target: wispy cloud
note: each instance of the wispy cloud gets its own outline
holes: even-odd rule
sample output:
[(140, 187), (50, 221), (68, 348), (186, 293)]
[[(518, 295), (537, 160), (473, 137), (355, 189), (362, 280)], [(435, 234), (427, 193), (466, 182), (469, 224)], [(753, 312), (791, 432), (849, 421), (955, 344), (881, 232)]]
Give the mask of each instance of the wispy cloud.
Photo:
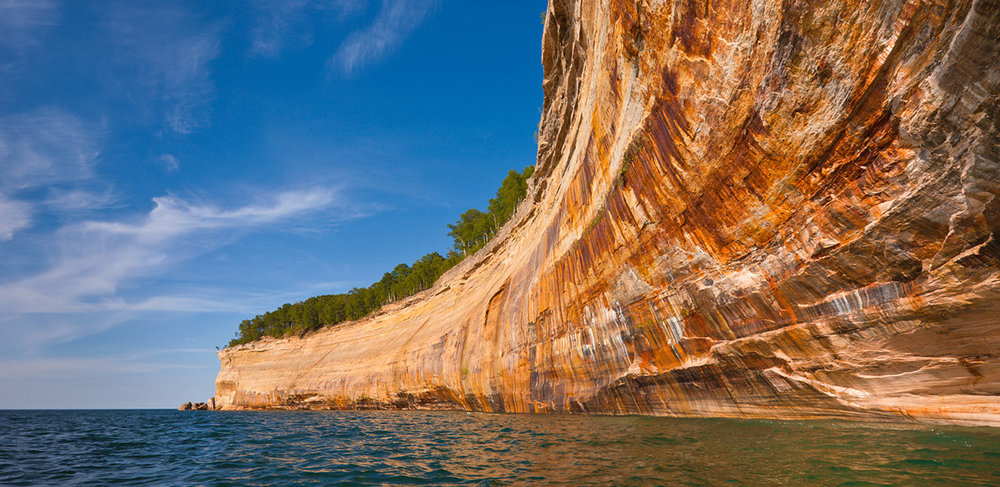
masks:
[(37, 44), (39, 31), (44, 28), (55, 25), (58, 20), (58, 6), (54, 0), (0, 0), (0, 48), (20, 54), (26, 49)]
[(321, 209), (334, 203), (336, 191), (315, 189), (307, 191), (290, 191), (279, 194), (268, 202), (231, 209), (224, 209), (209, 205), (198, 205), (170, 196), (154, 198), (155, 208), (138, 221), (89, 221), (67, 227), (58, 232), (55, 238), (60, 244), (59, 255), (51, 268), (41, 274), (8, 284), (0, 285), (0, 309), (17, 313), (61, 313), (124, 309), (128, 306), (114, 295), (120, 284), (130, 279), (157, 273), (176, 260), (188, 258), (224, 244), (225, 239), (214, 238), (219, 230), (242, 231), (296, 217), (308, 212)]
[(324, 294), (357, 286), (357, 282), (341, 281), (314, 282), (301, 287), (285, 289), (269, 289), (256, 292), (250, 292), (228, 289), (224, 291), (219, 289), (189, 289), (182, 295), (172, 295), (156, 296), (127, 305), (128, 311), (158, 311), (176, 313), (198, 313), (213, 312), (255, 314), (261, 312), (263, 303), (278, 303), (299, 301), (305, 296)]
[(56, 187), (49, 187), (47, 197), (40, 202), (51, 210), (58, 213), (74, 213), (83, 211), (100, 210), (115, 207), (118, 203), (118, 199), (114, 192), (109, 188), (97, 191), (88, 189), (73, 188), (67, 189)]
[(403, 40), (417, 27), (421, 24), (438, 2), (434, 0), (383, 0), (381, 8), (371, 24), (365, 28), (350, 34), (334, 55), (328, 62), (329, 67), (346, 74), (351, 74), (366, 65), (380, 61), (400, 45)]
[(103, 222), (87, 222), (83, 224), (83, 231), (109, 235), (128, 235), (149, 243), (164, 241), (170, 238), (196, 231), (236, 227), (244, 227), (267, 223), (305, 211), (321, 208), (330, 204), (333, 200), (333, 192), (329, 190), (311, 190), (307, 191), (291, 191), (278, 194), (274, 199), (266, 204), (253, 205), (227, 210), (209, 205), (198, 205), (170, 196), (154, 198), (155, 207), (141, 223)]
[(123, 356), (94, 358), (32, 358), (17, 360), (0, 360), (0, 379), (12, 379), (61, 377), (67, 374), (79, 375), (118, 374), (124, 373), (135, 374), (147, 374), (163, 370), (197, 368), (203, 368), (199, 365), (188, 365), (171, 360), (170, 363), (162, 363), (150, 362), (149, 359), (165, 356), (174, 356), (182, 354), (198, 354), (211, 355), (215, 351), (210, 349), (165, 349), (149, 351), (141, 354), (132, 354)]
[[(74, 315), (62, 313), (35, 313), (27, 314), (5, 309), (6, 303), (0, 301), (0, 310), (4, 311), (0, 316), (0, 330), (6, 338), (0, 344), (0, 358), (14, 351), (14, 355), (25, 354), (35, 354), (51, 344), (64, 342), (105, 331), (120, 325), (135, 317), (133, 313), (117, 311), (109, 311), (80, 312)], [(5, 297), (4, 301), (16, 300), (23, 293), (17, 293), (9, 297)], [(91, 310), (99, 310), (98, 306), (90, 305)]]
[[(51, 264), (40, 273), (0, 285), (0, 309), (5, 313), (0, 329), (13, 327), (7, 335), (18, 335), (17, 339), (29, 348), (69, 340), (108, 329), (142, 312), (160, 311), (232, 312), (253, 309), (252, 302), (234, 302), (230, 299), (212, 303), (207, 297), (153, 296), (130, 301), (117, 294), (121, 287), (143, 277), (158, 275), (191, 258), (228, 244), (247, 232), (265, 227), (287, 226), (310, 213), (333, 207), (343, 208), (343, 219), (356, 215), (345, 206), (336, 189), (318, 188), (309, 190), (286, 191), (258, 203), (232, 208), (224, 208), (208, 204), (197, 204), (171, 196), (154, 198), (154, 209), (141, 218), (117, 221), (86, 221), (63, 228), (50, 238), (56, 246)], [(26, 318), (34, 323), (29, 331), (18, 328)]]
[(154, 311), (190, 313), (217, 312), (247, 313), (259, 308), (259, 301), (250, 299), (241, 300), (230, 297), (216, 297), (212, 298), (192, 296), (157, 296), (128, 305), (128, 309), (132, 311)]
[(10, 240), (15, 233), (30, 226), (38, 204), (18, 199), (18, 193), (46, 187), (52, 196), (45, 204), (52, 209), (82, 209), (84, 204), (94, 203), (91, 193), (77, 188), (71, 194), (64, 191), (59, 185), (78, 185), (91, 178), (92, 168), (99, 154), (96, 148), (97, 131), (87, 126), (70, 113), (54, 108), (42, 108), (31, 112), (0, 117), (0, 241)]
[(168, 172), (176, 172), (179, 168), (179, 163), (178, 159), (174, 156), (170, 154), (162, 154), (158, 160), (162, 167)]
[(210, 65), (220, 54), (220, 27), (207, 25), (190, 12), (174, 4), (122, 2), (109, 9), (105, 25), (113, 43), (121, 50), (122, 60), (131, 68), (138, 67), (138, 83), (146, 89), (149, 95), (165, 104), (164, 121), (167, 127), (177, 133), (186, 134), (208, 123), (207, 106), (214, 96)]
[(9, 191), (84, 179), (90, 176), (93, 163), (99, 154), (96, 146), (97, 131), (87, 126), (76, 117), (60, 109), (48, 107), (21, 114), (0, 117), (0, 187)]
[(266, 57), (274, 57), (280, 54), (289, 43), (308, 45), (312, 43), (312, 30), (309, 25), (309, 20), (318, 16), (325, 18), (332, 16), (335, 21), (342, 21), (350, 16), (364, 11), (367, 5), (366, 0), (332, 0), (320, 1), (298, 0), (255, 0), (253, 4), (257, 11), (257, 22), (253, 30), (251, 54)]
[[(341, 24), (347, 19), (366, 11), (371, 3), (367, 0), (330, 0), (320, 1), (298, 0), (256, 0), (252, 2), (257, 14), (257, 22), (252, 32), (253, 36), (251, 54), (264, 57), (277, 57), (289, 44), (312, 45), (313, 26), (317, 18), (329, 28), (332, 23)], [(369, 24), (350, 33), (327, 63), (328, 69), (345, 74), (352, 74), (363, 67), (380, 61), (396, 49), (411, 32), (418, 27), (438, 4), (440, 0), (382, 0), (377, 12)]]
[(0, 241), (10, 240), (16, 232), (28, 227), (31, 223), (31, 206), (25, 203), (11, 200), (0, 194)]

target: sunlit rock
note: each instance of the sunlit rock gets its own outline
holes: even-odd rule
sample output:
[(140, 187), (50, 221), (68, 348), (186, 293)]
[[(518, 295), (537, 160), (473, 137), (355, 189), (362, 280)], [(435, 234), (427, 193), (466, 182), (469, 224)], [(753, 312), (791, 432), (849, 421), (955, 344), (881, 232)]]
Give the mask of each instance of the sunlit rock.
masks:
[(536, 170), (525, 203), (492, 243), (441, 278), (432, 289), (391, 305), (367, 319), (299, 337), (265, 340), (222, 350), (215, 398), (220, 408), (460, 408), (485, 411), (897, 419), (1000, 424), (1000, 3), (989, 1), (924, 2), (888, 1), (753, 2), (553, 0), (548, 7), (542, 53), (545, 97)]

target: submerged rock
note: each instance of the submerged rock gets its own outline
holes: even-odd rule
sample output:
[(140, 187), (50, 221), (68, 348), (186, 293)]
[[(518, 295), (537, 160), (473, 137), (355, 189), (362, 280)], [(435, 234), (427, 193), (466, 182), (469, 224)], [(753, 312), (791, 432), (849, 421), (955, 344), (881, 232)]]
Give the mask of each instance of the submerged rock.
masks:
[(1000, 129), (1000, 3), (962, 0), (947, 4), (880, 1), (759, 2), (552, 0), (547, 11), (542, 55), (545, 97), (536, 173), (516, 214), (488, 246), (443, 276), (432, 289), (390, 305), (366, 319), (299, 337), (266, 340), (221, 350), (216, 395), (219, 408), (446, 408), (517, 412), (580, 412), (622, 414), (880, 418), (1000, 424)]

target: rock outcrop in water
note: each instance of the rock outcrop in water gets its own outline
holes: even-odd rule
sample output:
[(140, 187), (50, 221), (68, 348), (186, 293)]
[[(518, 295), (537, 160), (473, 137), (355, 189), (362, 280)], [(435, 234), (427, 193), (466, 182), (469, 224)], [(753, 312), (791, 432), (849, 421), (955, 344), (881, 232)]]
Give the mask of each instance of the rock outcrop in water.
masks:
[(186, 402), (182, 404), (178, 407), (178, 410), (185, 411), (195, 410), (197, 411), (214, 410), (218, 409), (213, 396), (208, 402), (195, 402), (197, 403)]
[(257, 342), (222, 350), (215, 395), (221, 408), (454, 408), (506, 412), (578, 412), (619, 414), (879, 418), (1000, 425), (1000, 1), (863, 1), (551, 0), (543, 42), (545, 100), (536, 173), (527, 200), (490, 245), (441, 278), (432, 289), (387, 307), (372, 317), (301, 337)]

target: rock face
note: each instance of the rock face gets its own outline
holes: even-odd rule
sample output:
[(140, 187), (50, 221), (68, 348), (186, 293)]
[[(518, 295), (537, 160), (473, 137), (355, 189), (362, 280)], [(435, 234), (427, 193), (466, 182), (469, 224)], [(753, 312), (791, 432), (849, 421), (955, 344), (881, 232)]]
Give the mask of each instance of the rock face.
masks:
[(197, 403), (186, 402), (180, 405), (177, 409), (182, 411), (193, 410), (201, 411), (206, 410), (214, 410), (218, 409), (214, 397), (211, 397), (208, 402), (195, 402)]
[(223, 350), (215, 397), (220, 408), (455, 408), (507, 412), (568, 412), (700, 416), (895, 418), (1000, 425), (1000, 1), (864, 1), (551, 0), (543, 42), (545, 100), (537, 167), (526, 202), (490, 245), (442, 277), (432, 289), (387, 307), (372, 317), (301, 337), (262, 341)]

